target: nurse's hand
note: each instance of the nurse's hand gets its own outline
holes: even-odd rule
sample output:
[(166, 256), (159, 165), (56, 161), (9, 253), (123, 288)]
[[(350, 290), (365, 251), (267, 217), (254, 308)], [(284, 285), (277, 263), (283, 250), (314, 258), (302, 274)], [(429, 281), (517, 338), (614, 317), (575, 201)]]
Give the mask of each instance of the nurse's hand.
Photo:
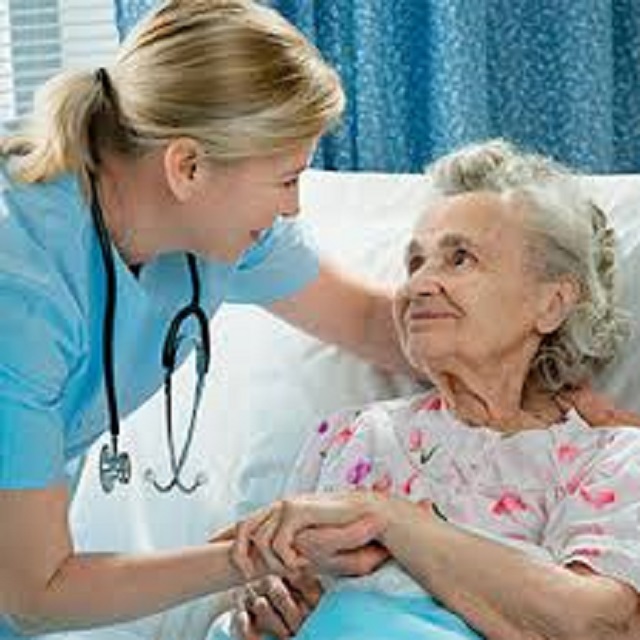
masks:
[(612, 400), (603, 394), (595, 392), (591, 386), (585, 385), (574, 390), (561, 393), (558, 397), (558, 402), (564, 410), (575, 408), (585, 421), (594, 427), (621, 426), (640, 426), (640, 416), (634, 413), (617, 407)]
[[(255, 570), (251, 560), (257, 554), (273, 572), (281, 575), (307, 567), (311, 564), (317, 572), (344, 575), (364, 575), (374, 570), (389, 557), (387, 551), (376, 542), (386, 528), (385, 507), (385, 498), (370, 491), (349, 491), (340, 493), (323, 493), (299, 496), (281, 501), (242, 522), (236, 527), (234, 548), (232, 555), (237, 566), (244, 567), (249, 574)], [(316, 540), (313, 557), (301, 553), (297, 545), (297, 536), (303, 543), (305, 530), (312, 530), (321, 534)]]
[(270, 576), (251, 583), (242, 588), (237, 589), (234, 595), (235, 605), (233, 616), (233, 624), (235, 632), (241, 640), (260, 640), (264, 634), (270, 634), (280, 639), (293, 637), (309, 615), (316, 607), (323, 592), (322, 586), (316, 577), (311, 574), (302, 572), (297, 574), (290, 574), (284, 577)]

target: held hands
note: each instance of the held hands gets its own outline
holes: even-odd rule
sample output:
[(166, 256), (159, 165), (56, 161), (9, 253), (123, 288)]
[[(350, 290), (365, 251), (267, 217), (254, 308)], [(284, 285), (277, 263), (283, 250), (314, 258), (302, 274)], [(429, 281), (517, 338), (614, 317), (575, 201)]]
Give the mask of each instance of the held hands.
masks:
[(385, 499), (369, 491), (351, 491), (342, 493), (323, 493), (301, 496), (281, 501), (256, 513), (235, 527), (233, 548), (231, 554), (233, 563), (247, 579), (259, 576), (266, 568), (268, 572), (283, 576), (312, 567), (316, 572), (343, 575), (363, 575), (371, 572), (389, 558), (388, 551), (377, 542), (388, 522)]
[[(321, 584), (310, 570), (341, 575), (365, 575), (376, 569), (389, 558), (389, 551), (377, 541), (389, 530), (388, 523), (397, 520), (408, 522), (414, 517), (435, 516), (434, 505), (427, 500), (416, 505), (402, 500), (393, 500), (368, 491), (353, 491), (342, 493), (329, 493), (301, 496), (280, 502), (253, 515), (243, 522), (218, 534), (214, 540), (234, 540), (232, 555), (233, 562), (246, 578), (268, 570), (280, 573), (254, 580), (234, 592), (235, 609), (232, 618), (236, 634), (243, 640), (261, 640), (263, 633), (270, 633), (279, 639), (293, 637), (316, 606), (322, 594)], [(304, 567), (296, 570), (288, 567)]]

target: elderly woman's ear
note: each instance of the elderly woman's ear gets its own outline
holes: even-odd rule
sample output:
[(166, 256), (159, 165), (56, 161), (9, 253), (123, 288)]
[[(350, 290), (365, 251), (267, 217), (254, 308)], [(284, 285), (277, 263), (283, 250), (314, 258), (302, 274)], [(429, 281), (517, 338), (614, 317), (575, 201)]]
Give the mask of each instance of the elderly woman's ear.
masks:
[(573, 277), (565, 276), (553, 281), (540, 283), (540, 289), (541, 294), (538, 301), (538, 316), (536, 324), (537, 331), (542, 335), (547, 335), (557, 330), (564, 322), (578, 303), (580, 296), (580, 286)]

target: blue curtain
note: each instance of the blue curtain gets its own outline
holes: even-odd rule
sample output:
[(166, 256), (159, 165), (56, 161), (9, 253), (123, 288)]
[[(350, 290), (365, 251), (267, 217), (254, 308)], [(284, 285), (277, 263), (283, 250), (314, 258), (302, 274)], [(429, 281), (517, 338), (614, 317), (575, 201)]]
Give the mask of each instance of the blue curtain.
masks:
[[(640, 0), (393, 0), (274, 0), (270, 3), (301, 28), (340, 72), (348, 95), (348, 107), (341, 126), (324, 140), (315, 163), (326, 168), (396, 171), (418, 171), (431, 159), (466, 142), (502, 135), (581, 169), (596, 172), (640, 172)], [(149, 0), (117, 0), (120, 32), (124, 33), (144, 9), (155, 3)]]

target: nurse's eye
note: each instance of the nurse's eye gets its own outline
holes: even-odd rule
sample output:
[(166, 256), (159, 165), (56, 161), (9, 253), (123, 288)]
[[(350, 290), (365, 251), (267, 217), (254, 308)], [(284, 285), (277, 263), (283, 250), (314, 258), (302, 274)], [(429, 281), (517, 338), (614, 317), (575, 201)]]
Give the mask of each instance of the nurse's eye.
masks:
[(297, 187), (299, 183), (299, 177), (297, 176), (294, 178), (290, 179), (283, 182), (283, 186), (288, 189)]

